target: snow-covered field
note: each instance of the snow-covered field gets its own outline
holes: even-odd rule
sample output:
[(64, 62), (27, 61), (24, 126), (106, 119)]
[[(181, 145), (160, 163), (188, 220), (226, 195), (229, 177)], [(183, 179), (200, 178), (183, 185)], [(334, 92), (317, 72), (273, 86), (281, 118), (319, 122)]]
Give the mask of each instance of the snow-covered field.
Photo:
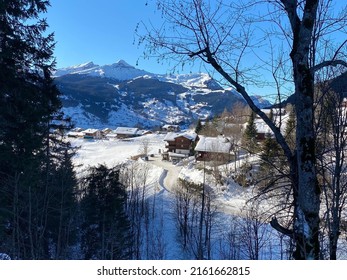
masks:
[[(245, 244), (242, 254), (232, 246), (240, 246), (241, 236), (238, 240), (237, 245), (232, 243), (237, 241), (228, 240), (231, 236), (235, 236), (243, 230), (240, 222), (234, 222), (238, 219), (245, 219), (247, 215), (245, 208), (246, 202), (252, 195), (252, 188), (244, 188), (232, 181), (225, 185), (215, 184), (212, 175), (204, 174), (203, 169), (199, 168), (193, 157), (173, 166), (172, 162), (162, 161), (159, 152), (165, 147), (164, 134), (154, 134), (134, 138), (121, 140), (120, 139), (100, 140), (69, 139), (74, 147), (80, 147), (74, 159), (74, 163), (78, 174), (82, 175), (84, 170), (90, 166), (95, 166), (99, 164), (105, 164), (110, 167), (118, 165), (130, 165), (135, 163), (141, 166), (141, 170), (147, 169), (146, 194), (155, 206), (155, 212), (161, 214), (156, 216), (156, 222), (160, 228), (156, 234), (160, 232), (161, 240), (161, 247), (165, 248), (164, 259), (187, 259), (194, 258), (191, 253), (183, 250), (178, 241), (178, 231), (174, 217), (175, 199), (174, 191), (179, 177), (198, 184), (203, 182), (213, 190), (214, 198), (213, 206), (215, 210), (212, 240), (212, 253), (210, 257), (214, 259), (231, 258), (230, 253), (234, 252), (232, 258), (250, 258), (251, 248)], [(261, 225), (263, 233), (261, 237), (264, 246), (259, 250), (260, 254), (257, 258), (264, 259), (280, 259), (279, 250), (280, 242), (277, 235), (273, 233), (267, 224)], [(135, 161), (130, 158), (141, 153), (144, 143), (148, 143), (148, 152), (151, 156), (145, 161), (141, 159)]]
[[(95, 166), (99, 164), (104, 164), (110, 167), (128, 163), (132, 157), (140, 154), (144, 143), (148, 143), (148, 154), (154, 155), (154, 157), (149, 157), (149, 161), (143, 163), (149, 165), (150, 169), (159, 169), (168, 173), (166, 175), (168, 181), (166, 188), (172, 191), (172, 188), (178, 178), (185, 179), (198, 184), (203, 182), (204, 178), (203, 171), (195, 166), (195, 159), (188, 159), (179, 164), (175, 165), (167, 161), (162, 161), (159, 151), (164, 149), (165, 144), (164, 140), (165, 134), (154, 134), (128, 139), (95, 140), (75, 139), (71, 138), (70, 141), (74, 146), (79, 148), (74, 160), (77, 172), (81, 172), (90, 166)], [(252, 196), (252, 190), (241, 187), (235, 183), (231, 182), (226, 186), (215, 186), (214, 191), (219, 205), (234, 214), (240, 214), (245, 205), (246, 201)], [(214, 185), (212, 176), (205, 174), (205, 183), (209, 185)], [(157, 173), (153, 173), (155, 177), (149, 178), (149, 181), (155, 181), (159, 182), (160, 177)]]

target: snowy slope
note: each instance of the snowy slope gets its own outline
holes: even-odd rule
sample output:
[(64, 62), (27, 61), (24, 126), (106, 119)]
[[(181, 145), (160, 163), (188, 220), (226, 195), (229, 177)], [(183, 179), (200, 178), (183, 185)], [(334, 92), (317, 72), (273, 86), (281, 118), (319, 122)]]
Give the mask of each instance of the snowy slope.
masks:
[(222, 88), (212, 77), (205, 73), (157, 75), (136, 68), (121, 60), (116, 63), (109, 65), (100, 66), (91, 62), (56, 70), (55, 75), (55, 80), (62, 94), (63, 112), (71, 117), (76, 126), (83, 127), (93, 127), (97, 128), (121, 126), (138, 126), (146, 128), (152, 128), (168, 123), (173, 123), (186, 127), (200, 119), (205, 119), (222, 113), (225, 109), (230, 110), (235, 102), (245, 102), (241, 96), (234, 90)]
[(71, 74), (75, 74), (95, 76), (100, 77), (111, 78), (117, 80), (130, 80), (140, 76), (148, 75), (153, 76), (153, 74), (143, 70), (138, 69), (130, 65), (123, 60), (119, 60), (118, 62), (108, 65), (101, 66), (97, 65), (92, 62), (89, 62), (78, 65), (60, 69), (57, 70), (54, 74), (55, 77), (60, 77), (64, 75)]
[[(179, 231), (175, 218), (175, 197), (174, 193), (178, 178), (182, 178), (198, 184), (205, 182), (206, 186), (213, 191), (214, 209), (212, 234), (213, 246), (211, 250), (213, 259), (223, 259), (228, 245), (229, 247), (227, 236), (238, 231), (242, 231), (242, 221), (235, 216), (244, 217), (247, 213), (245, 208), (247, 200), (252, 196), (252, 188), (245, 189), (232, 181), (223, 186), (216, 185), (211, 175), (205, 173), (200, 169), (196, 167), (193, 159), (188, 159), (177, 166), (167, 161), (162, 161), (158, 151), (164, 148), (165, 143), (163, 140), (165, 135), (154, 134), (123, 140), (94, 140), (72, 139), (72, 145), (80, 147), (76, 155), (73, 159), (79, 177), (87, 167), (105, 164), (110, 167), (121, 164), (137, 170), (146, 170), (147, 174), (146, 183), (146, 195), (149, 202), (149, 207), (153, 206), (154, 220), (150, 226), (153, 230), (152, 234), (158, 234), (162, 243), (162, 248), (164, 255), (164, 259), (195, 259), (189, 249), (183, 250), (179, 240)], [(278, 253), (279, 237), (269, 225), (265, 224), (260, 229), (265, 236), (259, 256), (260, 259), (277, 259), (281, 257)], [(149, 154), (155, 155), (147, 161), (140, 160), (136, 161), (131, 160), (132, 156), (138, 155), (144, 140), (149, 144)], [(234, 257), (242, 259), (249, 258), (247, 254), (247, 248), (240, 248), (240, 253)], [(142, 240), (145, 248), (145, 235)]]

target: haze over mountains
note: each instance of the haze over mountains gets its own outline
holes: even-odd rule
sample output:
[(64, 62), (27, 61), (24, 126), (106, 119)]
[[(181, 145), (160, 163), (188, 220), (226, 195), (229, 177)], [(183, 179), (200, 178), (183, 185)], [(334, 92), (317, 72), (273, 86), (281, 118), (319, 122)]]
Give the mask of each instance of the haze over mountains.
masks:
[[(67, 116), (71, 116), (76, 126), (102, 128), (102, 127), (133, 126), (148, 128), (159, 126), (166, 123), (172, 123), (187, 126), (198, 119), (204, 119), (222, 113), (225, 109), (229, 110), (237, 102), (245, 103), (244, 99), (236, 91), (223, 88), (206, 73), (164, 75), (151, 73), (136, 68), (121, 60), (114, 64), (100, 66), (90, 62), (57, 70), (54, 74), (57, 85), (62, 93), (63, 110)], [(252, 97), (261, 107), (270, 106), (269, 102), (258, 96)]]

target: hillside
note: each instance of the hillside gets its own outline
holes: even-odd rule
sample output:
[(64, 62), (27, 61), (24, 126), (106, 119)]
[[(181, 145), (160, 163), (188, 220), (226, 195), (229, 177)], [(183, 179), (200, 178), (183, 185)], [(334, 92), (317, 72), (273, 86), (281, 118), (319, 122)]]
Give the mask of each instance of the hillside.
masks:
[[(223, 89), (218, 83), (208, 75), (204, 73), (173, 75), (162, 75), (152, 74), (143, 70), (139, 70), (123, 61), (111, 65), (99, 66), (92, 62), (57, 70), (55, 74), (55, 81), (62, 94), (63, 110), (67, 116), (71, 116), (76, 126), (85, 127), (91, 126), (96, 127), (135, 126), (150, 128), (167, 123), (174, 123), (186, 127), (198, 119), (205, 119), (221, 113), (226, 109), (230, 109), (236, 102), (245, 103), (244, 99), (235, 91)], [(268, 101), (255, 97), (263, 105), (268, 107)]]
[[(334, 78), (327, 82), (330, 84), (331, 90), (342, 95), (342, 97), (347, 97), (347, 89), (346, 91), (347, 85), (347, 72), (344, 72), (344, 73)], [(283, 107), (284, 107), (288, 104), (294, 104), (294, 95), (290, 95), (288, 98), (281, 103), (279, 104), (273, 105), (274, 108)]]

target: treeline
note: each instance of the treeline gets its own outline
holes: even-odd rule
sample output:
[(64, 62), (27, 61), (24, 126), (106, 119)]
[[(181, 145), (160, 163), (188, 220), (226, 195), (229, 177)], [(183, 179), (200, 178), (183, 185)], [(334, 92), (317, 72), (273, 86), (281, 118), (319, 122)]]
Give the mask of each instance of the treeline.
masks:
[(71, 159), (76, 151), (64, 140), (64, 131), (71, 128), (70, 120), (65, 118), (61, 111), (60, 94), (51, 76), (55, 63), (52, 55), (55, 42), (52, 34), (47, 34), (47, 21), (41, 17), (46, 11), (49, 1), (38, 0), (32, 1), (2, 1), (0, 5), (0, 250), (1, 256), (8, 256), (13, 259), (60, 259), (83, 258), (125, 258), (129, 255), (119, 247), (127, 243), (118, 232), (128, 227), (124, 213), (125, 190), (118, 182), (118, 171), (101, 167), (90, 170), (86, 178), (78, 182)]
[(0, 8), (0, 251), (8, 254), (13, 258), (25, 259), (56, 258), (64, 256), (64, 250), (70, 239), (70, 226), (73, 212), (75, 179), (71, 162), (72, 150), (69, 144), (63, 142), (59, 131), (69, 126), (69, 120), (66, 120), (60, 112), (60, 106), (59, 94), (52, 80), (50, 75), (54, 62), (52, 58), (52, 51), (54, 44), (52, 33), (46, 36), (41, 35), (46, 31), (47, 26), (46, 21), (40, 18), (40, 14), (46, 10), (47, 1), (2, 1)]

